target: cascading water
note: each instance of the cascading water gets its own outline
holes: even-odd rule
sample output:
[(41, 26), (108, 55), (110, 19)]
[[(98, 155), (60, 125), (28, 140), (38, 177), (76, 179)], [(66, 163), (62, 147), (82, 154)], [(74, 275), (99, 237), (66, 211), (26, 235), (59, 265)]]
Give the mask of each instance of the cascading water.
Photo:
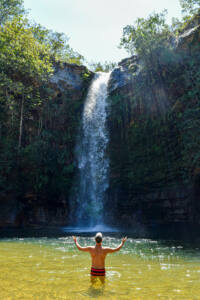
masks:
[(106, 151), (108, 140), (108, 135), (106, 127), (107, 107), (107, 86), (110, 74), (108, 73), (96, 73), (88, 92), (85, 103), (83, 113), (81, 135), (77, 145), (77, 157), (79, 172), (79, 186), (77, 198), (78, 205), (76, 215), (76, 225), (83, 226), (93, 226), (99, 224), (103, 224), (103, 205), (105, 192), (108, 187), (108, 177), (109, 161), (106, 155)]

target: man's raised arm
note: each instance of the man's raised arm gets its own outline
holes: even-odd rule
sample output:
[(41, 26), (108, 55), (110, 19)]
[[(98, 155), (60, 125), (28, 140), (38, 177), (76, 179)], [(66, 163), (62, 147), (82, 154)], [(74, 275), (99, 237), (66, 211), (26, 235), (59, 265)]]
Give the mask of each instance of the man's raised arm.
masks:
[(82, 247), (78, 244), (77, 239), (74, 235), (73, 238), (73, 239), (78, 249), (78, 250), (88, 252), (93, 248), (91, 247)]
[(119, 251), (122, 247), (126, 241), (127, 239), (127, 237), (123, 237), (125, 238), (122, 238), (122, 241), (120, 245), (116, 248), (104, 248), (105, 252), (108, 253), (113, 253)]

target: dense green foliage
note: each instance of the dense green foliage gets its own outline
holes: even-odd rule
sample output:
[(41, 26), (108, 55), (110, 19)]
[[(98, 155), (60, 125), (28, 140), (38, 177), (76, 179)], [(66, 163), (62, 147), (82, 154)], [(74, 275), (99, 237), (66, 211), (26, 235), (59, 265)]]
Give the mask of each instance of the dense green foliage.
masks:
[(166, 12), (160, 14), (155, 13), (151, 15), (146, 19), (142, 18), (138, 18), (135, 23), (135, 25), (127, 25), (123, 30), (123, 36), (121, 40), (121, 45), (132, 55), (136, 53), (138, 55), (146, 58), (147, 56), (149, 57), (155, 49), (159, 50), (161, 47), (165, 46), (168, 41), (169, 33), (169, 28), (165, 22), (165, 18)]
[[(2, 25), (0, 29), (0, 132), (0, 199), (13, 195), (22, 199), (28, 193), (34, 195), (34, 199), (48, 199), (48, 201), (56, 201), (57, 197), (68, 194), (74, 171), (73, 157), (75, 140), (81, 112), (82, 102), (81, 98), (75, 101), (66, 93), (59, 94), (49, 81), (55, 67), (58, 63), (62, 69), (65, 63), (82, 63), (83, 57), (71, 49), (65, 35), (51, 31), (37, 24), (31, 24), (24, 14), (24, 9), (20, 0), (0, 0), (0, 17)], [(85, 72), (85, 76), (87, 81), (89, 75)]]
[(172, 19), (172, 30), (174, 35), (178, 36), (189, 29), (193, 28), (199, 24), (200, 14), (200, 1), (198, 0), (180, 0), (180, 4), (182, 8), (183, 17), (182, 20), (175, 18)]
[(180, 4), (182, 8), (183, 13), (190, 14), (188, 15), (195, 14), (199, 11), (200, 7), (200, 0), (180, 0)]
[(6, 22), (8, 20), (12, 18), (20, 15), (24, 13), (25, 11), (23, 7), (23, 0), (0, 0), (0, 24), (2, 24)]
[(73, 50), (70, 46), (68, 42), (68, 37), (63, 33), (55, 32), (51, 30), (49, 30), (43, 27), (39, 24), (33, 24), (35, 25), (30, 25), (35, 38), (41, 43), (45, 45), (49, 48), (50, 55), (52, 62), (59, 61), (59, 62), (63, 62), (74, 63), (79, 65), (84, 62), (84, 57), (78, 53)]
[(111, 130), (110, 140), (111, 190), (122, 190), (126, 196), (123, 202), (129, 204), (134, 203), (135, 195), (152, 193), (158, 190), (162, 191), (172, 186), (193, 185), (200, 171), (200, 78), (199, 31), (186, 41), (187, 45), (177, 47), (173, 47), (173, 34), (165, 23), (163, 15), (152, 14), (148, 19), (137, 19), (136, 25), (125, 26), (123, 37), (120, 44), (131, 53), (137, 54), (138, 59), (129, 68), (133, 75), (133, 79), (130, 85), (117, 94), (113, 93), (110, 97), (110, 115), (109, 122)]
[(107, 62), (107, 61), (103, 63), (100, 62), (94, 63), (89, 64), (90, 68), (93, 72), (109, 72), (113, 70), (116, 66), (117, 64), (113, 62)]

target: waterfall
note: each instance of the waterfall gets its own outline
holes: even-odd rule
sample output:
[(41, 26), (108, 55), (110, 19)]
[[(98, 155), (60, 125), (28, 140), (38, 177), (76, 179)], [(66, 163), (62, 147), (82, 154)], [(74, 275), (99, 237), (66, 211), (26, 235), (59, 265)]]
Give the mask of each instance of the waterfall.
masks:
[(79, 173), (79, 187), (76, 201), (78, 202), (76, 216), (77, 225), (92, 226), (99, 224), (103, 224), (103, 209), (105, 193), (109, 184), (108, 179), (109, 161), (106, 155), (106, 151), (108, 140), (108, 133), (106, 128), (107, 108), (107, 86), (110, 74), (108, 73), (96, 73), (88, 92), (85, 102), (83, 112), (80, 138), (78, 142), (76, 151)]

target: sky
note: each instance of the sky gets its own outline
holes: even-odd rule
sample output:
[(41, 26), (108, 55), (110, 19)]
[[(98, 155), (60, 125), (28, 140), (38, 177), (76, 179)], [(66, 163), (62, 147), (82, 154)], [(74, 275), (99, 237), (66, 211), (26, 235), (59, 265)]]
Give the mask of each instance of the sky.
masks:
[(29, 18), (52, 30), (65, 33), (69, 38), (69, 43), (71, 47), (85, 57), (88, 63), (109, 61), (112, 62), (117, 62), (130, 55), (123, 49), (118, 49), (124, 26), (133, 24), (138, 17), (148, 17), (151, 12), (160, 12), (167, 8), (168, 12), (167, 22), (170, 24), (172, 17), (181, 18), (181, 8), (178, 0), (24, 0), (24, 7), (29, 10)]

